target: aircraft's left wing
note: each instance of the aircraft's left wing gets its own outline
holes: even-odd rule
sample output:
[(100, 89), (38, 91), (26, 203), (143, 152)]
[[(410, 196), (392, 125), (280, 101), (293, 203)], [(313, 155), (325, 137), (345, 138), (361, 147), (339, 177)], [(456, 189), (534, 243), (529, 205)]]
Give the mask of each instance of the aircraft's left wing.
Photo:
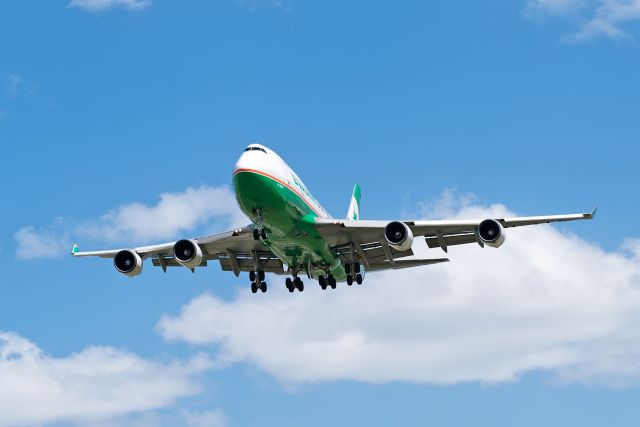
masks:
[[(411, 231), (414, 238), (423, 237), (430, 248), (441, 247), (446, 253), (449, 246), (471, 243), (476, 243), (480, 245), (499, 246), (501, 241), (482, 238), (483, 224), (489, 227), (488, 231), (492, 233), (502, 233), (502, 228), (507, 228), (555, 222), (560, 222), (593, 219), (596, 213), (595, 208), (592, 212), (586, 213), (563, 215), (463, 220), (422, 220), (397, 221), (341, 220), (315, 218), (315, 224), (316, 228), (322, 237), (334, 248), (355, 253), (365, 264), (370, 255), (375, 253), (384, 258), (379, 260), (389, 262), (389, 268), (393, 267), (395, 259), (411, 255), (409, 247), (398, 251), (385, 237), (385, 232), (392, 223), (402, 224)], [(497, 238), (501, 235), (491, 234)]]
[[(284, 267), (282, 263), (272, 252), (269, 247), (264, 245), (261, 241), (254, 240), (251, 225), (243, 228), (208, 236), (198, 238), (190, 240), (199, 247), (202, 254), (202, 262), (196, 267), (204, 267), (208, 265), (208, 261), (217, 260), (224, 271), (233, 271), (237, 276), (242, 272), (255, 271), (259, 269), (276, 274), (284, 274)], [(161, 267), (165, 272), (167, 267), (184, 266), (175, 257), (173, 252), (176, 241), (162, 244), (132, 248), (115, 249), (111, 250), (80, 252), (77, 245), (73, 246), (72, 253), (73, 257), (88, 257), (115, 258), (118, 253), (125, 251), (135, 254), (142, 260), (150, 258), (153, 265)]]

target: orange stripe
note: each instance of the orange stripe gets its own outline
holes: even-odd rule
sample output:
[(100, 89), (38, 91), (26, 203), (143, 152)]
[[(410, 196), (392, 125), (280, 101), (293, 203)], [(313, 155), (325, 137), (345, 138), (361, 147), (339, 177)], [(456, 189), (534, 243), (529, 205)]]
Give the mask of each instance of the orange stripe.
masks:
[(323, 215), (318, 212), (305, 198), (302, 194), (288, 184), (282, 181), (276, 177), (262, 171), (254, 169), (238, 169), (233, 172), (234, 177), (237, 173), (246, 172), (255, 173), (269, 178), (275, 181), (288, 188), (302, 199), (308, 207), (312, 209), (318, 216), (323, 217)]

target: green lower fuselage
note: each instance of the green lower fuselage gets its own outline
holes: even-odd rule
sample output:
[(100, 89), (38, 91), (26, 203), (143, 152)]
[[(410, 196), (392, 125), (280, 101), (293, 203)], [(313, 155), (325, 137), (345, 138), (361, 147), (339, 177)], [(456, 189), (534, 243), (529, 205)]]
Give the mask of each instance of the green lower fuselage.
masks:
[(301, 195), (302, 189), (256, 170), (236, 170), (233, 181), (236, 198), (241, 209), (256, 226), (265, 228), (269, 236), (264, 243), (277, 256), (294, 271), (307, 272), (315, 279), (329, 271), (339, 281), (347, 280), (345, 270), (339, 258), (334, 254), (329, 245), (320, 235), (315, 228), (315, 218), (320, 215), (319, 211), (308, 203)]

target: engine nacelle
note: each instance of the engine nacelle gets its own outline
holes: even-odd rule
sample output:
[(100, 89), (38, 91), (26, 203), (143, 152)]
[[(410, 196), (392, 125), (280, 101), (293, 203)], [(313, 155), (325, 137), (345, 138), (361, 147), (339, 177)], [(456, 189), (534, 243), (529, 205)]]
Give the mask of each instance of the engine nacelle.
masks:
[(411, 249), (414, 237), (410, 228), (402, 222), (395, 221), (389, 223), (385, 228), (385, 239), (390, 246), (399, 251), (405, 251)]
[(121, 250), (115, 255), (114, 260), (114, 265), (117, 271), (130, 277), (136, 276), (142, 273), (143, 265), (143, 261), (139, 254), (135, 252), (128, 250)]
[(175, 243), (173, 250), (174, 257), (176, 261), (185, 267), (192, 269), (199, 266), (201, 264), (203, 257), (202, 250), (194, 240), (181, 240)]
[(478, 234), (481, 240), (485, 245), (496, 248), (500, 247), (504, 243), (506, 238), (503, 227), (498, 221), (491, 219), (486, 219), (480, 223), (478, 230)]

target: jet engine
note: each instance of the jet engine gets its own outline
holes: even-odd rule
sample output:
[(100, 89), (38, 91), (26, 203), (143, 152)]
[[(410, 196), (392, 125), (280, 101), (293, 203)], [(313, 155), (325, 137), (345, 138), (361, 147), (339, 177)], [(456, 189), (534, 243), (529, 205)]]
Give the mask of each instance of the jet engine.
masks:
[(402, 222), (395, 221), (389, 223), (385, 228), (385, 238), (388, 244), (395, 249), (401, 251), (405, 251), (411, 249), (414, 237), (410, 228)]
[(192, 269), (200, 265), (202, 261), (203, 257), (202, 251), (199, 245), (194, 240), (181, 240), (175, 243), (173, 250), (174, 257), (176, 261), (185, 267)]
[(114, 265), (117, 271), (130, 277), (138, 276), (142, 271), (143, 265), (143, 261), (141, 257), (135, 252), (128, 250), (121, 250), (115, 255), (114, 260)]
[(500, 247), (505, 241), (506, 237), (502, 225), (498, 221), (491, 219), (486, 219), (479, 224), (478, 233), (481, 240), (485, 245), (496, 248)]

